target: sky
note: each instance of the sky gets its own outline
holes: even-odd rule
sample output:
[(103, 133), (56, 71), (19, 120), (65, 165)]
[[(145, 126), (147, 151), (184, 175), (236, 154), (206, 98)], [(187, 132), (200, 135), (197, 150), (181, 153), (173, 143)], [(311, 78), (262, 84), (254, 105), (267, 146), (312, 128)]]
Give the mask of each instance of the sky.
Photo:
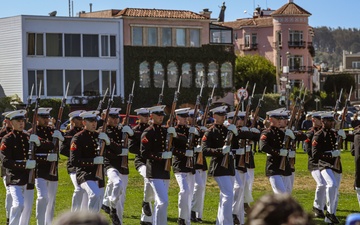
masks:
[[(225, 15), (225, 21), (233, 21), (239, 18), (248, 18), (253, 11), (258, 5), (262, 8), (278, 9), (290, 0), (70, 0), (70, 5), (73, 5), (73, 12), (75, 17), (78, 11), (90, 12), (90, 3), (92, 3), (92, 10), (97, 11), (110, 9), (137, 8), (175, 9), (180, 10), (189, 10), (198, 13), (207, 7), (212, 13), (211, 18), (217, 18), (219, 14), (221, 5), (225, 1), (226, 8)], [(315, 27), (324, 26), (334, 28), (360, 28), (360, 0), (292, 0), (297, 4), (312, 14), (309, 20), (309, 25)], [(69, 16), (69, 0), (2, 0), (0, 8), (0, 18), (21, 15), (41, 15), (46, 16), (53, 11), (57, 11), (57, 16)]]

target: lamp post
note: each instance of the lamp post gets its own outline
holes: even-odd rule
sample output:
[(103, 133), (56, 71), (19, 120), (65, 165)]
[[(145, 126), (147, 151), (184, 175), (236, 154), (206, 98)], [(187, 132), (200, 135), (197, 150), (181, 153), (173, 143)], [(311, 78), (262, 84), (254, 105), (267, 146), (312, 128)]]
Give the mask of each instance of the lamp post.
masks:
[(315, 98), (314, 100), (316, 103), (316, 111), (318, 111), (318, 104), (320, 100), (319, 98)]

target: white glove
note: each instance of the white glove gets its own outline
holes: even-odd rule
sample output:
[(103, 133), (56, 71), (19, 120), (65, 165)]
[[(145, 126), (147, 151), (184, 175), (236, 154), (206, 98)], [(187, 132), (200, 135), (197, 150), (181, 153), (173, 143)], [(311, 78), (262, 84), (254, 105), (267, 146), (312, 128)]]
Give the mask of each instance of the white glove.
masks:
[(288, 156), (290, 158), (295, 158), (296, 152), (294, 151), (289, 151)]
[(126, 124), (123, 128), (122, 126), (122, 131), (123, 133), (127, 133), (129, 136), (133, 136), (134, 135), (134, 131), (127, 125)]
[(286, 149), (280, 149), (280, 154), (279, 152), (280, 156), (287, 156), (288, 154), (288, 150)]
[(172, 158), (172, 152), (170, 151), (164, 151), (166, 152), (162, 152), (162, 159), (168, 159)]
[(227, 128), (227, 129), (235, 134), (236, 137), (238, 135), (238, 131), (235, 125), (234, 124), (230, 124)]
[(55, 153), (49, 153), (47, 156), (47, 161), (52, 162), (54, 162), (58, 160), (58, 155)]
[(170, 127), (167, 129), (167, 133), (174, 135), (173, 136), (173, 137), (177, 137), (177, 135), (176, 131), (174, 127)]
[(196, 145), (198, 146), (194, 147), (194, 152), (197, 152), (198, 153), (202, 151), (202, 149), (200, 145)]
[(34, 160), (27, 160), (26, 163), (25, 169), (34, 169), (36, 165), (36, 161)]
[(93, 161), (94, 164), (103, 164), (104, 159), (103, 156), (96, 156)]
[(249, 145), (247, 145), (245, 150), (246, 152), (250, 152), (251, 150), (251, 146)]
[(222, 149), (222, 153), (225, 154), (229, 153), (230, 151), (230, 146), (228, 145), (224, 145)]
[(204, 126), (202, 126), (201, 125), (200, 130), (205, 132), (208, 128)]
[(191, 150), (186, 150), (185, 156), (188, 157), (193, 157), (193, 151)]
[(341, 153), (341, 151), (339, 150), (334, 150), (331, 152), (333, 158), (334, 157), (339, 157)]
[(59, 130), (55, 130), (52, 136), (54, 138), (56, 138), (61, 141), (64, 141), (64, 137), (63, 136)]
[(239, 129), (243, 132), (245, 132), (249, 131), (249, 128), (245, 126), (244, 126)]
[(119, 155), (122, 156), (127, 156), (129, 151), (127, 148), (123, 148), (122, 151), (123, 152)]
[(98, 138), (99, 139), (104, 140), (106, 144), (106, 145), (110, 145), (110, 140), (107, 134), (103, 132), (100, 132)]
[(292, 130), (288, 129), (286, 129), (285, 134), (285, 135), (290, 137), (290, 138), (294, 140), (295, 138), (295, 136)]
[(197, 136), (199, 136), (200, 135), (198, 131), (195, 127), (190, 127), (189, 129), (189, 133), (191, 133)]
[(245, 149), (244, 148), (240, 148), (236, 150), (236, 155), (244, 155), (245, 153)]
[(337, 134), (343, 138), (341, 139), (346, 139), (346, 135), (344, 130), (343, 129), (339, 129), (341, 130), (338, 130)]
[(253, 133), (259, 134), (261, 132), (256, 128), (254, 127), (249, 130)]
[(29, 142), (32, 142), (36, 144), (36, 146), (40, 146), (40, 141), (38, 136), (34, 134), (31, 134), (30, 137)]

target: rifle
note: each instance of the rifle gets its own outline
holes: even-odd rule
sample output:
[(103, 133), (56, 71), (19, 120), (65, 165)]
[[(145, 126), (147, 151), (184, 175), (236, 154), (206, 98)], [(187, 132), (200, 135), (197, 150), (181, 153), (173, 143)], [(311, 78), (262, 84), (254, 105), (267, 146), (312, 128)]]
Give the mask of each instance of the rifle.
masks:
[[(99, 112), (101, 115), (102, 108), (105, 101), (106, 96), (108, 92), (109, 88), (107, 88), (103, 97), (104, 98), (100, 100), (99, 103), (98, 107), (97, 107), (96, 111), (100, 111)], [(112, 87), (115, 88), (115, 85)]]
[[(134, 89), (135, 82), (134, 80), (132, 87), (132, 91), (129, 95), (129, 96), (127, 104), (126, 114), (123, 120), (123, 125), (128, 125), (129, 123), (129, 117), (131, 109), (131, 105), (132, 105)], [(123, 133), (122, 136), (122, 141), (123, 145), (122, 148), (127, 149), (128, 149), (128, 135), (127, 133)], [(128, 167), (128, 156), (126, 155), (125, 154), (122, 158), (121, 167), (127, 169)]]
[(164, 82), (166, 81), (163, 80), (161, 93), (159, 95), (158, 101), (157, 105), (162, 105), (163, 96), (164, 86)]
[[(174, 125), (174, 115), (178, 99), (178, 97), (180, 93), (179, 90), (180, 92), (181, 79), (182, 77), (180, 76), (178, 86), (178, 88), (175, 92), (171, 110), (170, 114), (169, 123), (169, 127), (175, 126)], [(167, 141), (167, 146), (166, 150), (169, 151), (173, 150), (172, 149), (173, 134), (167, 134), (166, 143)], [(165, 166), (165, 171), (170, 171), (171, 169), (171, 159), (166, 159)]]
[[(344, 124), (346, 120), (347, 111), (348, 109), (348, 105), (350, 102), (351, 95), (352, 93), (352, 89), (353, 87), (351, 86), (348, 96), (348, 98), (346, 100), (344, 108), (342, 114), (341, 118), (340, 127), (339, 129), (343, 129), (344, 128)], [(338, 135), (336, 143), (336, 145), (338, 149), (342, 148), (343, 140), (343, 138), (339, 135)], [(340, 170), (341, 165), (340, 164), (340, 156), (337, 156), (334, 163), (334, 168), (338, 170)]]
[[(111, 97), (109, 98), (108, 103), (108, 104), (105, 116), (104, 123), (102, 127), (101, 132), (106, 132), (108, 118), (109, 116), (110, 108), (112, 107), (114, 94), (115, 90), (115, 84), (114, 84)], [(104, 173), (103, 168), (103, 164), (98, 164), (95, 176), (100, 180), (103, 180)], [(105, 146), (106, 145), (104, 140), (101, 140), (99, 144), (99, 152), (98, 156), (103, 156), (104, 152)], [(104, 96), (106, 96), (105, 94)], [(100, 107), (100, 104), (99, 105)]]
[[(214, 91), (216, 87), (216, 85), (213, 86), (213, 87), (211, 96), (208, 99), (207, 104), (205, 108), (202, 120), (200, 125), (205, 127), (206, 125), (207, 117), (209, 113), (210, 106), (211, 106), (214, 93)], [(196, 164), (201, 165), (203, 165), (203, 153), (202, 151), (198, 153)], [(194, 116), (196, 116), (195, 113)]]
[(25, 108), (26, 113), (25, 116), (26, 118), (28, 114), (30, 109), (32, 98), (34, 86), (34, 83), (32, 86), (30, 95), (27, 99), (27, 104)]
[(258, 104), (255, 110), (254, 114), (254, 118), (252, 124), (251, 123), (251, 128), (255, 127), (256, 123), (257, 123), (257, 119), (259, 112), (260, 108), (262, 107), (262, 103), (264, 100), (264, 96), (266, 92), (267, 87), (265, 87), (263, 91), (262, 97), (259, 99)]
[[(252, 104), (252, 99), (254, 96), (255, 89), (256, 87), (256, 83), (255, 83), (252, 91), (252, 95), (250, 97), (249, 95), (248, 103), (246, 108), (246, 112), (244, 120), (244, 125), (242, 126), (247, 126), (247, 123), (250, 111), (250, 108)], [(246, 139), (242, 139), (241, 142), (242, 146), (245, 150), (245, 163), (249, 163), (249, 161), (250, 155), (248, 151), (246, 151), (247, 140)], [(245, 166), (243, 162), (244, 161), (243, 158), (244, 158), (242, 154), (240, 157), (240, 159), (238, 165), (240, 167), (244, 168)]]
[[(191, 126), (194, 127), (195, 127), (196, 119), (201, 102), (202, 92), (204, 84), (204, 82), (202, 82), (202, 85), (200, 90), (200, 94), (198, 95), (197, 96), (196, 103), (194, 109), (194, 117), (193, 115)], [(194, 143), (195, 135), (192, 133), (190, 133), (188, 137), (188, 148), (193, 150), (194, 148)], [(193, 157), (187, 157), (186, 167), (189, 168), (193, 168)]]
[[(32, 124), (32, 129), (30, 135), (33, 134), (37, 135), (36, 134), (37, 128), (37, 119), (39, 104), (40, 100), (41, 92), (42, 81), (40, 79), (40, 83), (38, 95), (35, 102), (34, 112)], [(35, 155), (36, 145), (32, 142), (29, 143), (29, 147), (28, 156), (29, 160), (35, 160)], [(35, 181), (35, 169), (31, 169), (29, 172), (29, 174), (28, 187), (30, 184), (30, 186), (34, 185)]]
[(338, 100), (336, 102), (334, 109), (334, 113), (338, 113), (337, 112), (339, 109), (341, 102), (341, 98), (343, 90), (344, 89), (341, 89)]
[[(60, 106), (56, 123), (55, 128), (55, 130), (60, 130), (61, 120), (63, 112), (64, 107), (65, 109), (67, 95), (68, 93), (69, 86), (69, 82), (68, 82), (65, 94), (63, 98)], [(51, 163), (50, 171), (49, 174), (53, 176), (57, 176), (58, 172), (57, 169), (57, 161), (55, 161)], [(59, 154), (59, 142), (58, 138), (53, 138), (52, 141), (55, 147), (54, 148), (50, 153), (55, 153)]]
[[(242, 95), (238, 104), (236, 107), (235, 113), (231, 124), (236, 124), (237, 116), (243, 101), (244, 101), (244, 96)], [(226, 146), (230, 146), (232, 142), (233, 136), (234, 135), (232, 131), (228, 131), (225, 141), (224, 141)], [(228, 153), (223, 156), (223, 159), (221, 163), (221, 166), (227, 169), (228, 168), (229, 160), (229, 153)], [(250, 82), (247, 82), (245, 89), (246, 90), (247, 90), (248, 84)]]

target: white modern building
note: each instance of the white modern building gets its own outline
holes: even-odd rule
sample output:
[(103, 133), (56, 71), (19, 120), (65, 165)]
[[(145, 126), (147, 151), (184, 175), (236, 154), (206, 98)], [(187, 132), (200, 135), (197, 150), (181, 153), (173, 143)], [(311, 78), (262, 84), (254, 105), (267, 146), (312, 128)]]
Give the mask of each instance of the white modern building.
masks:
[(30, 95), (31, 87), (35, 83), (34, 95), (38, 93), (40, 81), (42, 82), (42, 98), (61, 98), (64, 94), (69, 82), (68, 103), (78, 103), (90, 96), (103, 95), (106, 89), (116, 85), (116, 96), (124, 96), (123, 33), (123, 19), (103, 18), (56, 17), (48, 16), (33, 16), (21, 15), (12, 17), (0, 18), (0, 97), (9, 96), (16, 94), (24, 101)]

